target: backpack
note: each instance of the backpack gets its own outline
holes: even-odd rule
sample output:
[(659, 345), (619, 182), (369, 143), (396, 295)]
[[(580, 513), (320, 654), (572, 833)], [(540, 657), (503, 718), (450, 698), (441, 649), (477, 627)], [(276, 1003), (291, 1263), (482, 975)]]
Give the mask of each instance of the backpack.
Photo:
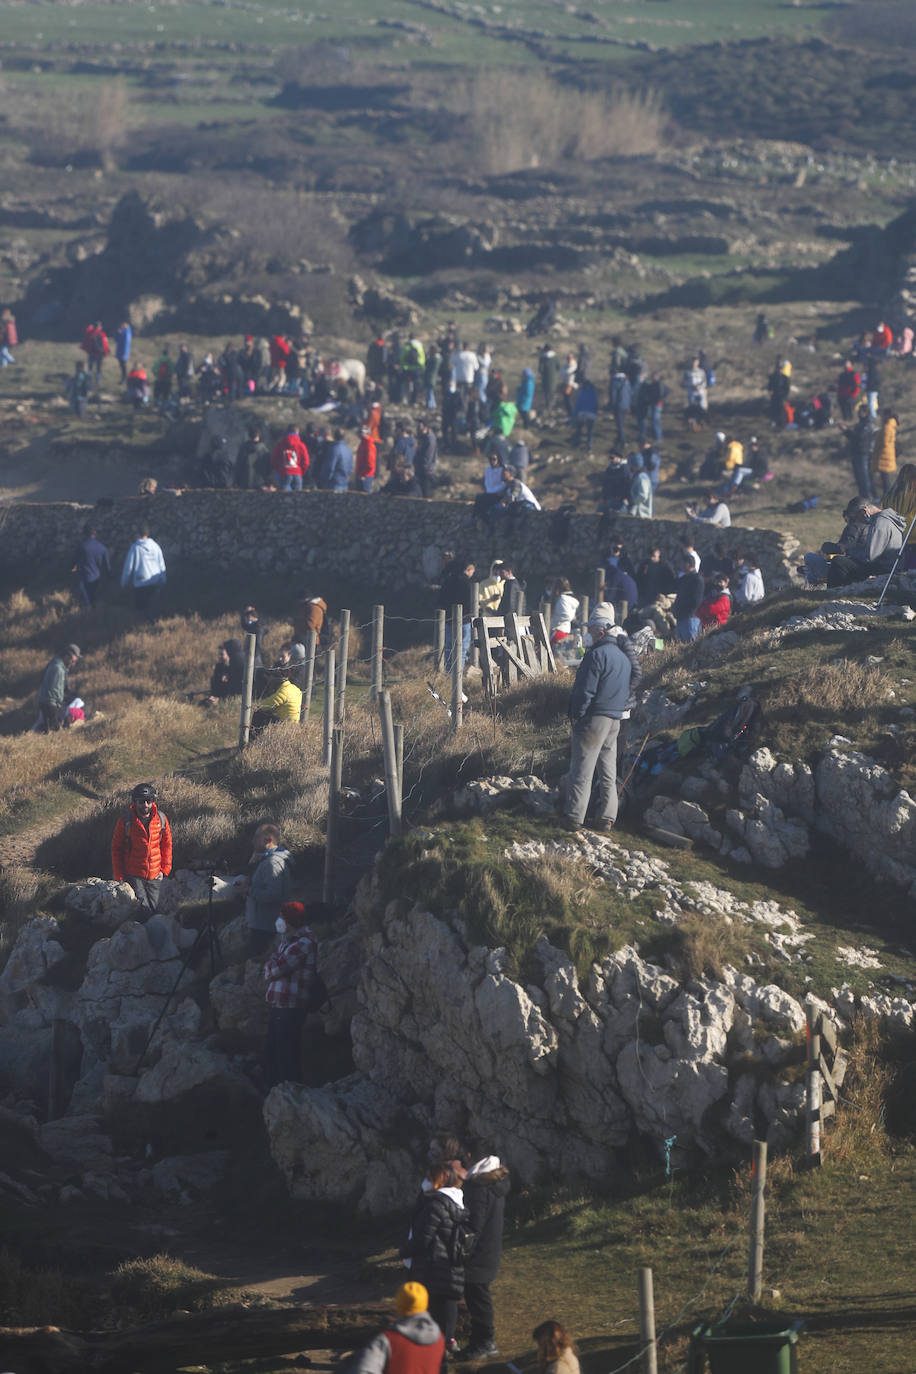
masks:
[(329, 1006), (331, 1000), (328, 988), (320, 972), (316, 969), (304, 1006), (306, 1013), (320, 1012), (325, 1006)]
[(467, 1221), (458, 1220), (453, 1232), (449, 1249), (449, 1260), (452, 1265), (461, 1265), (470, 1257), (476, 1245), (478, 1238), (477, 1232), (473, 1230)]
[(419, 363), (419, 353), (415, 344), (411, 342), (406, 346), (405, 353), (405, 365), (409, 367), (417, 366)]

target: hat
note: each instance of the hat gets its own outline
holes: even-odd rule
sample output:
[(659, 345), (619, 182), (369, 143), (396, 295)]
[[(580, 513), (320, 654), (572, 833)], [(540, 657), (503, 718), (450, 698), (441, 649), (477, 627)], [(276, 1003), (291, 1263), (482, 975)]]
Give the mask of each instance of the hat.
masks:
[(613, 604), (608, 602), (600, 602), (595, 605), (590, 614), (588, 622), (589, 627), (602, 624), (612, 628), (615, 624), (615, 612)]
[(65, 645), (64, 652), (68, 657), (73, 657), (77, 659), (81, 658), (81, 651), (79, 646), (73, 643)]
[(421, 1284), (415, 1281), (410, 1281), (400, 1287), (395, 1297), (395, 1305), (397, 1313), (401, 1317), (427, 1311), (429, 1303), (429, 1297), (427, 1289)]
[(726, 437), (725, 433), (721, 431), (717, 431), (714, 436), (717, 442), (721, 443), (725, 442)]
[(298, 927), (305, 923), (307, 915), (306, 907), (302, 902), (296, 901), (288, 901), (281, 906), (280, 913), (288, 923)]

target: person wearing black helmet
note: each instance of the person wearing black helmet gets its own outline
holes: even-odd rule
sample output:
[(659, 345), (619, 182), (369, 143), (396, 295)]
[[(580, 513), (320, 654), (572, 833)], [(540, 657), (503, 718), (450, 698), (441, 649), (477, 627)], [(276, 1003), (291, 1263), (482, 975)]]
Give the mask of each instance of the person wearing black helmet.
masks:
[(113, 877), (119, 881), (126, 881), (134, 891), (142, 907), (148, 909), (141, 919), (157, 911), (162, 878), (170, 874), (172, 866), (172, 836), (167, 816), (157, 808), (155, 786), (151, 783), (142, 783), (133, 788), (129, 810), (117, 821), (111, 847)]

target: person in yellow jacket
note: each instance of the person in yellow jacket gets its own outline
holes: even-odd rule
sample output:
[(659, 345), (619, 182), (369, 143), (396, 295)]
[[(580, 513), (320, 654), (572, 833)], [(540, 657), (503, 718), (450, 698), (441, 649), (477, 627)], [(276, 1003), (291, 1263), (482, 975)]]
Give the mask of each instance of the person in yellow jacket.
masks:
[(723, 487), (729, 491), (734, 491), (753, 470), (749, 467), (744, 465), (744, 449), (742, 443), (731, 434), (726, 440), (723, 475)]
[(891, 410), (886, 413), (874, 450), (876, 472), (880, 477), (882, 501), (886, 503), (888, 495), (895, 481), (897, 473), (896, 442), (898, 419), (897, 413)]
[(885, 499), (887, 507), (902, 515), (907, 525), (908, 535), (901, 562), (901, 568), (905, 571), (916, 568), (916, 526), (913, 522), (916, 515), (916, 464), (905, 463), (900, 468), (895, 482)]
[(299, 687), (290, 681), (290, 668), (269, 670), (272, 676), (279, 677), (279, 682), (274, 692), (258, 701), (251, 723), (251, 731), (257, 731), (274, 722), (299, 722), (302, 704), (302, 693)]

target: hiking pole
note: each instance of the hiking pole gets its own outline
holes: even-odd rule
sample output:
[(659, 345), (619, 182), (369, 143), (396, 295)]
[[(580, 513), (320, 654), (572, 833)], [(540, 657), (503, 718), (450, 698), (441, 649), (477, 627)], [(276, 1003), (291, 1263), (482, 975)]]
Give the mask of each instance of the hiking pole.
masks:
[(906, 548), (916, 523), (916, 513), (915, 511), (906, 535), (894, 561), (893, 566), (888, 576), (881, 594), (876, 604), (877, 607), (880, 607), (894, 575), (897, 569), (897, 566)]
[(618, 802), (622, 796), (628, 783), (642, 755), (650, 737), (650, 733), (647, 733), (643, 740), (624, 781), (618, 789)]

